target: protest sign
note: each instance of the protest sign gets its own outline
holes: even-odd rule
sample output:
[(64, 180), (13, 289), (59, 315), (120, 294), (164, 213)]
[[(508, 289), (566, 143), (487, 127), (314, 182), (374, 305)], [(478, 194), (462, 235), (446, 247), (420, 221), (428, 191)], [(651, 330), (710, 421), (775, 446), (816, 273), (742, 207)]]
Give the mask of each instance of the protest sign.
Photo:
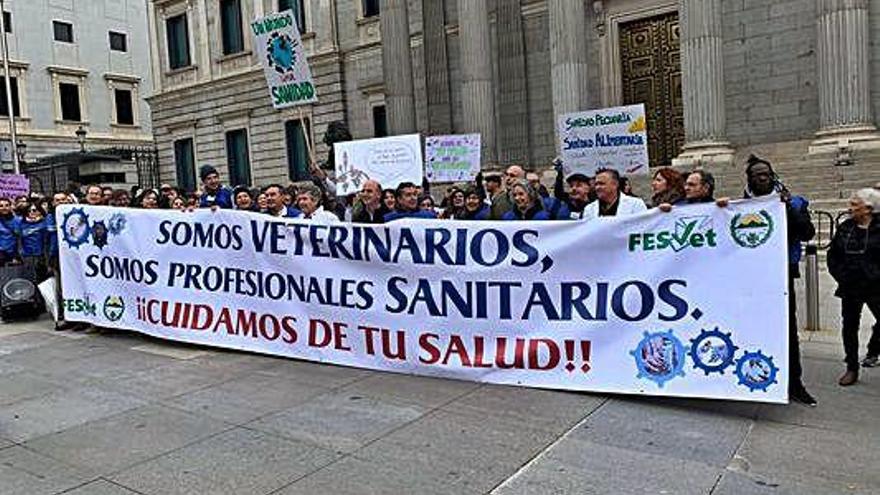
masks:
[(449, 182), (470, 181), (474, 179), (480, 171), (481, 159), (481, 143), (480, 134), (432, 136), (426, 138), (425, 151), (425, 175), (430, 182)]
[(273, 106), (277, 109), (317, 102), (317, 95), (305, 52), (295, 18), (291, 9), (256, 19), (251, 24), (255, 44), (259, 60), (263, 67), (272, 100)]
[(578, 172), (593, 176), (597, 170), (602, 168), (613, 169), (624, 175), (643, 175), (648, 173), (649, 162), (647, 124), (644, 104), (602, 109), (562, 115), (558, 117), (557, 130), (560, 153), (567, 173)]
[(20, 196), (30, 194), (30, 186), (28, 176), (21, 174), (4, 173), (0, 175), (0, 197), (10, 198), (11, 199)]
[(411, 182), (421, 186), (423, 165), (420, 135), (415, 134), (335, 143), (334, 150), (336, 169), (336, 192), (339, 197), (360, 191), (366, 181), (371, 179), (379, 182), (383, 188), (394, 188), (402, 182)]
[(106, 327), (131, 329), (160, 338), (366, 368), (494, 383), (586, 391), (781, 402), (787, 398), (788, 367), (786, 218), (783, 203), (773, 198), (732, 203), (728, 209), (709, 204), (677, 208), (666, 215), (655, 210), (638, 216), (578, 222), (484, 222), (404, 221), (383, 225), (325, 225), (228, 210), (184, 212), (64, 205), (58, 209), (65, 318)]

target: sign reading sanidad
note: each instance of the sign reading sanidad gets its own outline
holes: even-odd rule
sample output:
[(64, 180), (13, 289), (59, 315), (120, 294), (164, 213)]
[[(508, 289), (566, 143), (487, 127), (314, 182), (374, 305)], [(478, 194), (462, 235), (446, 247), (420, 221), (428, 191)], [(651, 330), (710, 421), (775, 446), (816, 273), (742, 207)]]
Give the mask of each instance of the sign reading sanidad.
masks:
[(586, 391), (775, 402), (786, 402), (788, 381), (786, 220), (784, 204), (776, 197), (731, 203), (727, 209), (711, 204), (676, 207), (670, 214), (654, 211), (634, 216), (578, 222), (479, 222), (431, 220), (400, 221), (385, 225), (323, 224), (230, 210), (185, 212), (65, 205), (58, 207), (59, 240), (66, 318), (111, 328), (127, 328), (160, 338), (364, 368), (503, 384)]
[(296, 21), (292, 11), (289, 10), (254, 20), (251, 24), (258, 56), (263, 67), (274, 108), (278, 109), (317, 102), (318, 98)]

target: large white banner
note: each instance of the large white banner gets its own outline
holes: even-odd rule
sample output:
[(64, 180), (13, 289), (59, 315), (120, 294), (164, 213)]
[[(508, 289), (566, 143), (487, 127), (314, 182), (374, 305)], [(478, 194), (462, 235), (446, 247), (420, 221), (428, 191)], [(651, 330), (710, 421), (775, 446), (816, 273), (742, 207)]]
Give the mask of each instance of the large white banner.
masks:
[(323, 225), (229, 210), (181, 212), (64, 205), (59, 212), (65, 318), (106, 327), (131, 329), (160, 338), (366, 368), (503, 384), (602, 392), (784, 402), (787, 396), (786, 225), (783, 204), (777, 199), (733, 203), (728, 209), (706, 204), (678, 208), (668, 215), (655, 211), (634, 217), (577, 222), (501, 222), (404, 221), (386, 225)]
[(417, 134), (334, 143), (336, 182), (336, 192), (338, 196), (344, 196), (361, 191), (366, 181), (370, 179), (378, 181), (383, 188), (396, 188), (400, 183), (411, 182), (421, 186), (423, 174), (423, 165), (421, 145), (421, 137)]
[(291, 9), (281, 12), (272, 14), (254, 20), (251, 25), (259, 61), (263, 66), (273, 105), (277, 109), (317, 102), (317, 94), (295, 17)]
[(562, 115), (558, 117), (557, 126), (558, 145), (567, 172), (581, 172), (593, 177), (597, 170), (602, 168), (613, 169), (624, 175), (643, 175), (648, 173), (649, 167), (647, 124), (644, 104), (601, 109)]

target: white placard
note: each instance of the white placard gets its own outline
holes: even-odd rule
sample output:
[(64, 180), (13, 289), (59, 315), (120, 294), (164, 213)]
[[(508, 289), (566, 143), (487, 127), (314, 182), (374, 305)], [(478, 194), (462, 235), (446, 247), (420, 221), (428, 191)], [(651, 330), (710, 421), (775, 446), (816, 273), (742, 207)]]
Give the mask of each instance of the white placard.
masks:
[(426, 138), (425, 149), (425, 175), (429, 182), (452, 182), (473, 181), (480, 171), (481, 163), (481, 134), (467, 134), (465, 135), (454, 135), (430, 136)]
[(258, 57), (263, 67), (273, 105), (277, 109), (317, 102), (317, 94), (293, 11), (287, 10), (254, 20), (251, 25)]
[(334, 148), (336, 180), (336, 191), (338, 196), (343, 196), (360, 191), (366, 181), (371, 179), (379, 182), (383, 188), (394, 188), (404, 182), (410, 182), (421, 186), (423, 175), (423, 165), (420, 135), (415, 134), (335, 143)]
[(644, 104), (610, 108), (567, 114), (558, 117), (557, 126), (558, 146), (567, 173), (580, 172), (592, 177), (598, 169), (614, 169), (623, 175), (648, 175), (649, 162), (647, 124)]

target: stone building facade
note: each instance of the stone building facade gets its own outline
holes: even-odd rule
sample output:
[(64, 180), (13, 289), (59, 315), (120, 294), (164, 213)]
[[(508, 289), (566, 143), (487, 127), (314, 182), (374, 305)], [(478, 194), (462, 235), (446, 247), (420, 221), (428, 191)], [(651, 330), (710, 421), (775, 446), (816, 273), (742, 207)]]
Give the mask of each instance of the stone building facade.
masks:
[[(644, 102), (648, 106), (652, 165), (705, 163), (722, 169), (753, 148), (790, 162), (847, 149), (875, 148), (879, 142), (875, 124), (880, 105), (880, 0), (466, 0), (149, 0), (149, 18), (155, 91), (150, 100), (163, 180), (193, 184), (196, 164), (226, 165), (233, 156), (235, 181), (262, 184), (296, 179), (303, 172), (302, 123), (316, 142), (319, 159), (328, 152), (320, 140), (330, 121), (346, 120), (355, 138), (414, 132), (426, 134), (481, 132), (484, 144), (483, 159), (488, 166), (522, 163), (532, 167), (546, 166), (556, 154), (555, 115), (578, 110)], [(303, 36), (321, 102), (301, 109), (273, 111), (245, 21), (280, 7), (302, 11)], [(178, 19), (185, 15), (190, 63), (173, 69), (169, 66), (169, 19)], [(229, 9), (239, 9), (244, 26), (243, 45), (234, 54), (227, 51)]]
[[(14, 114), (19, 141), (26, 145), (28, 161), (55, 154), (80, 151), (76, 132), (81, 127), (87, 131), (86, 145), (89, 149), (150, 144), (152, 140), (150, 111), (144, 96), (152, 93), (145, 3), (141, 0), (7, 0), (5, 4), (9, 49), (9, 61)], [(0, 69), (0, 138), (8, 141), (10, 133), (4, 80)]]

